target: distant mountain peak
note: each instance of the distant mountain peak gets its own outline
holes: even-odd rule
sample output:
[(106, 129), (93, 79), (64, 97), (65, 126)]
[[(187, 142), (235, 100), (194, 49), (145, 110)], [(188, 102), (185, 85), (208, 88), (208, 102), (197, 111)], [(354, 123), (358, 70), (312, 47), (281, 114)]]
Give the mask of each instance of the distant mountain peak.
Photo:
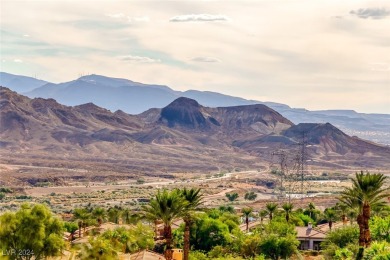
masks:
[(180, 126), (187, 128), (198, 129), (204, 129), (210, 127), (209, 123), (204, 116), (201, 111), (202, 106), (195, 100), (188, 98), (184, 97), (180, 97), (175, 100), (161, 110), (161, 116), (159, 120), (161, 122), (166, 123), (169, 127)]
[(179, 97), (169, 104), (167, 107), (171, 106), (185, 106), (198, 107), (199, 109), (200, 105), (196, 100), (190, 98), (184, 97)]

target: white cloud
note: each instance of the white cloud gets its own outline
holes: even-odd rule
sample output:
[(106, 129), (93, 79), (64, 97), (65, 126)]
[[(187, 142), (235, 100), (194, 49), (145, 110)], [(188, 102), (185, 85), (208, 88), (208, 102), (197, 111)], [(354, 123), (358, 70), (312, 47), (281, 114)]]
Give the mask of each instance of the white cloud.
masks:
[(128, 23), (129, 21), (130, 23), (137, 22), (149, 22), (150, 20), (151, 19), (147, 16), (143, 16), (135, 17), (127, 16)]
[(230, 20), (227, 16), (223, 15), (201, 14), (190, 14), (186, 15), (180, 15), (172, 17), (169, 21), (172, 22), (200, 22), (219, 21), (228, 21)]
[(222, 61), (218, 59), (213, 57), (196, 57), (190, 60), (198, 62), (202, 62), (213, 63), (220, 62)]
[(355, 10), (350, 11), (350, 14), (358, 16), (359, 18), (368, 19), (366, 18), (377, 19), (381, 19), (385, 18), (390, 15), (390, 11), (384, 8), (361, 8), (355, 11)]
[(24, 34), (23, 37), (30, 37), (30, 35), (28, 34)]
[(113, 14), (106, 14), (106, 16), (107, 16), (114, 19), (126, 21), (130, 23), (139, 22), (149, 22), (150, 20), (151, 19), (147, 16), (132, 16), (126, 15), (123, 13), (115, 13)]
[(14, 59), (13, 61), (17, 63), (22, 63), (24, 62), (20, 59)]
[(382, 62), (373, 62), (369, 64), (370, 66), (370, 70), (375, 71), (390, 71), (390, 67), (389, 64)]
[(118, 13), (114, 14), (106, 14), (106, 16), (117, 19), (119, 18), (123, 18), (126, 16), (122, 13)]
[(121, 59), (123, 61), (135, 63), (159, 63), (162, 61), (159, 59), (154, 59), (149, 57), (141, 56), (136, 56), (128, 55), (126, 56), (122, 56)]

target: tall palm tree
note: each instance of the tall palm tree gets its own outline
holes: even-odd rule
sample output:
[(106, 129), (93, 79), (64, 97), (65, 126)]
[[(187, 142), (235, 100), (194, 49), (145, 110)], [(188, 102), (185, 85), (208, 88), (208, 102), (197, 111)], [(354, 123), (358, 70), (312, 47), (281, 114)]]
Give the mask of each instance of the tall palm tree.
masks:
[(282, 206), (282, 207), (285, 212), (285, 217), (287, 222), (289, 222), (290, 216), (290, 215), (292, 212), (292, 210), (294, 206), (292, 203), (284, 203)]
[(329, 228), (331, 231), (333, 224), (333, 222), (335, 219), (336, 214), (335, 213), (333, 209), (330, 208), (326, 208), (328, 209), (325, 209), (324, 214), (325, 218), (328, 222)]
[(143, 206), (143, 210), (146, 218), (153, 221), (160, 220), (162, 221), (164, 226), (164, 230), (163, 234), (166, 242), (165, 258), (168, 260), (172, 260), (172, 230), (171, 226), (173, 221), (178, 218), (183, 216), (188, 203), (183, 197), (180, 191), (175, 189), (171, 191), (165, 190), (158, 190), (156, 196), (150, 200), (149, 204)]
[(100, 207), (96, 207), (98, 208), (93, 209), (92, 214), (96, 219), (99, 225), (100, 226), (105, 220), (107, 215), (105, 209)]
[(270, 202), (266, 204), (266, 209), (268, 212), (270, 221), (272, 221), (273, 215), (276, 210), (277, 210), (278, 204), (276, 203)]
[(244, 208), (243, 207), (242, 212), (245, 217), (246, 228), (246, 232), (250, 231), (249, 230), (249, 216), (252, 214), (253, 210), (251, 207), (247, 207), (249, 208)]
[(259, 215), (260, 219), (262, 225), (263, 223), (264, 218), (268, 215), (268, 211), (264, 209), (262, 209), (259, 213)]
[(307, 207), (307, 210), (309, 213), (310, 218), (314, 219), (313, 218), (313, 214), (316, 208), (314, 203), (312, 202), (310, 202)]
[(184, 247), (183, 254), (184, 260), (188, 260), (189, 256), (190, 246), (190, 227), (192, 223), (194, 218), (194, 214), (195, 210), (199, 207), (202, 202), (203, 196), (200, 189), (191, 188), (191, 189), (184, 188), (181, 191), (183, 197), (187, 203), (186, 207), (185, 208), (185, 212), (183, 216), (183, 220), (185, 224), (184, 233)]
[(346, 211), (348, 207), (346, 204), (342, 203), (337, 203), (336, 206), (338, 210), (339, 210), (341, 214), (341, 218), (344, 225), (347, 223)]
[(115, 223), (118, 224), (119, 224), (119, 221), (121, 217), (122, 213), (121, 209), (120, 209), (116, 207), (111, 207), (110, 209), (109, 207), (107, 214), (109, 218), (110, 221)]
[(352, 187), (347, 188), (340, 194), (339, 200), (351, 208), (358, 207), (357, 222), (360, 230), (359, 239), (359, 245), (363, 247), (369, 246), (371, 242), (371, 238), (369, 225), (369, 221), (371, 214), (371, 209), (384, 206), (385, 205), (384, 198), (390, 196), (388, 187), (387, 189), (383, 187), (387, 177), (382, 174), (378, 174), (364, 173), (362, 170), (360, 173), (356, 173), (354, 179), (352, 179)]
[(90, 218), (90, 214), (86, 209), (82, 208), (77, 208), (73, 210), (73, 212), (74, 218), (78, 220), (79, 232), (79, 238), (81, 238), (81, 229), (83, 226), (83, 232), (85, 236), (85, 230), (87, 226), (87, 223)]
[(348, 218), (349, 218), (351, 226), (353, 223), (353, 219), (357, 217), (357, 214), (356, 209), (350, 209), (347, 214), (348, 214)]

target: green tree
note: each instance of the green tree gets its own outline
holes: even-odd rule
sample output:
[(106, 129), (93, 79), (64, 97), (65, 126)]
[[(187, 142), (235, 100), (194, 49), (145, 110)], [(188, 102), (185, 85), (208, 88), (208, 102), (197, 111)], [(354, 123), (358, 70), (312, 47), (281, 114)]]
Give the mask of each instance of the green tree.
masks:
[(292, 212), (292, 210), (294, 206), (292, 203), (284, 203), (282, 206), (283, 209), (285, 213), (285, 218), (288, 223), (290, 219), (290, 215)]
[(99, 225), (100, 226), (107, 218), (107, 213), (105, 209), (100, 207), (96, 207), (98, 208), (93, 209), (92, 214), (93, 217), (95, 217)]
[(277, 260), (278, 259), (283, 258), (287, 259), (288, 258), (297, 251), (297, 246), (299, 245), (299, 241), (296, 239), (296, 235), (295, 226), (292, 225), (285, 222), (280, 222), (274, 221), (264, 226), (266, 227), (261, 231), (262, 236), (262, 240), (259, 246), (261, 251), (266, 257)]
[(179, 190), (174, 190), (170, 191), (163, 189), (165, 190), (158, 190), (156, 196), (150, 200), (149, 204), (143, 206), (143, 210), (145, 215), (148, 219), (153, 221), (160, 220), (164, 223), (164, 230), (163, 234), (166, 241), (166, 245), (165, 256), (167, 260), (172, 260), (172, 230), (171, 226), (173, 221), (178, 218), (182, 217), (188, 202), (184, 200), (182, 195)]
[(113, 222), (114, 223), (119, 224), (119, 220), (121, 219), (122, 213), (121, 209), (120, 209), (116, 207), (112, 207), (108, 209), (107, 213), (109, 221)]
[(385, 241), (374, 241), (370, 247), (366, 249), (366, 251), (363, 258), (365, 260), (386, 260), (390, 259), (390, 243), (389, 243)]
[(81, 250), (79, 254), (78, 253), (78, 258), (82, 260), (96, 259), (97, 260), (113, 260), (118, 258), (117, 253), (117, 252), (109, 241), (102, 238), (101, 237), (97, 238), (91, 237), (89, 240), (89, 244), (82, 244)]
[(193, 222), (194, 218), (194, 214), (196, 210), (200, 205), (202, 202), (203, 196), (201, 193), (201, 189), (197, 189), (193, 188), (189, 189), (185, 188), (181, 190), (182, 195), (187, 204), (185, 207), (183, 216), (183, 220), (185, 224), (184, 233), (184, 247), (183, 258), (184, 260), (188, 260), (189, 256), (190, 246), (190, 227)]
[(0, 193), (0, 200), (3, 200), (4, 196), (5, 198), (5, 193), (1, 192)]
[(354, 252), (353, 252), (348, 248), (340, 248), (336, 249), (334, 254), (331, 259), (338, 260), (350, 260), (354, 259)]
[(262, 225), (263, 223), (263, 221), (266, 216), (268, 216), (268, 211), (264, 209), (262, 209), (261, 211), (260, 209), (259, 215), (261, 223)]
[(242, 212), (245, 218), (246, 228), (246, 232), (250, 231), (249, 230), (249, 216), (252, 214), (253, 210), (251, 207), (246, 207), (248, 208), (244, 208), (243, 207)]
[(341, 213), (341, 219), (344, 225), (345, 224), (347, 223), (347, 215), (346, 217), (348, 206), (346, 204), (342, 203), (337, 203), (336, 206), (337, 211)]
[(272, 222), (273, 215), (277, 209), (278, 205), (277, 203), (270, 202), (266, 204), (266, 209), (269, 215), (270, 222), (271, 220)]
[(133, 253), (143, 249), (153, 248), (154, 244), (154, 231), (149, 227), (144, 225), (139, 222), (134, 226), (130, 229), (125, 228), (123, 227), (117, 228), (113, 230), (108, 230), (99, 236), (99, 238), (104, 240), (111, 244), (116, 251), (120, 251), (123, 253)]
[(141, 215), (135, 212), (132, 212), (130, 209), (126, 208), (122, 210), (122, 214), (121, 215), (123, 223), (128, 224), (136, 224), (141, 219)]
[(327, 222), (328, 222), (329, 228), (331, 231), (333, 224), (333, 223), (335, 220), (336, 214), (334, 210), (330, 208), (326, 208), (324, 212), (324, 216)]
[(85, 230), (87, 226), (88, 222), (88, 221), (91, 217), (90, 213), (84, 208), (77, 208), (73, 210), (74, 219), (76, 219), (79, 227), (79, 238), (81, 238), (81, 228), (85, 229), (84, 230), (84, 236), (85, 234)]
[(255, 200), (257, 198), (257, 194), (252, 191), (248, 192), (247, 192), (244, 197), (246, 201), (247, 200)]
[(349, 218), (351, 226), (353, 224), (353, 220), (357, 217), (357, 214), (356, 209), (350, 209), (347, 213), (348, 218)]
[(228, 245), (232, 239), (227, 224), (223, 223), (221, 220), (208, 217), (206, 214), (204, 214), (198, 218), (191, 227), (191, 243), (194, 247), (194, 248), (198, 250), (209, 251), (215, 246), (219, 245), (224, 246)]
[(370, 245), (371, 241), (369, 222), (371, 215), (371, 208), (379, 208), (385, 205), (384, 198), (389, 197), (389, 189), (384, 187), (386, 176), (379, 174), (363, 173), (363, 171), (355, 174), (355, 178), (352, 181), (352, 187), (345, 189), (341, 194), (339, 200), (351, 208), (358, 208), (357, 222), (359, 226), (360, 233), (359, 238), (359, 245), (363, 247), (367, 247)]
[(75, 239), (74, 238), (74, 234), (78, 229), (78, 225), (76, 223), (72, 222), (64, 222), (64, 226), (65, 230), (71, 234), (71, 240)]
[(233, 206), (229, 205), (226, 206), (224, 205), (221, 206), (217, 209), (221, 212), (228, 212), (234, 214), (236, 213), (236, 212)]
[(321, 245), (324, 251), (327, 258), (333, 259), (336, 254), (336, 250), (343, 248), (350, 248), (349, 250), (355, 253), (358, 251), (353, 247), (358, 243), (359, 232), (359, 228), (355, 225), (351, 226), (347, 225), (329, 232), (326, 237), (324, 243), (323, 241)]
[(387, 218), (383, 218), (376, 216), (371, 219), (370, 220), (370, 224), (372, 235), (373, 240), (384, 241), (390, 243), (390, 216), (385, 217)]
[(307, 213), (310, 217), (310, 218), (314, 219), (316, 218), (315, 214), (316, 212), (316, 207), (314, 203), (312, 202), (310, 202), (307, 207), (305, 211), (304, 212), (305, 215), (307, 211)]
[[(0, 216), (0, 247), (5, 253), (5, 250), (12, 250), (17, 253), (9, 255), (9, 259), (30, 259), (34, 257), (34, 259), (43, 259), (49, 256), (59, 255), (64, 247), (63, 234), (63, 223), (58, 218), (54, 217), (49, 209), (45, 206), (41, 204), (31, 205), (23, 204), (17, 212), (7, 212)], [(17, 252), (23, 252), (27, 254), (18, 255)]]
[(236, 200), (239, 196), (238, 193), (226, 193), (226, 196), (230, 202), (232, 202)]

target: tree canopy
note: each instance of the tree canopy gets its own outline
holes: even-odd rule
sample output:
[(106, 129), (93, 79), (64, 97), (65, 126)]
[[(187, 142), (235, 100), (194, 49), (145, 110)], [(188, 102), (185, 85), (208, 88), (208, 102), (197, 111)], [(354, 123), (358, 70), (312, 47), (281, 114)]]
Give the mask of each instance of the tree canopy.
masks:
[(30, 259), (34, 257), (36, 260), (52, 256), (58, 255), (64, 247), (63, 234), (63, 230), (64, 230), (62, 221), (52, 215), (51, 211), (45, 206), (41, 204), (31, 205), (27, 204), (23, 204), (17, 212), (7, 212), (0, 216), (0, 233), (1, 249), (8, 255), (10, 259)]

